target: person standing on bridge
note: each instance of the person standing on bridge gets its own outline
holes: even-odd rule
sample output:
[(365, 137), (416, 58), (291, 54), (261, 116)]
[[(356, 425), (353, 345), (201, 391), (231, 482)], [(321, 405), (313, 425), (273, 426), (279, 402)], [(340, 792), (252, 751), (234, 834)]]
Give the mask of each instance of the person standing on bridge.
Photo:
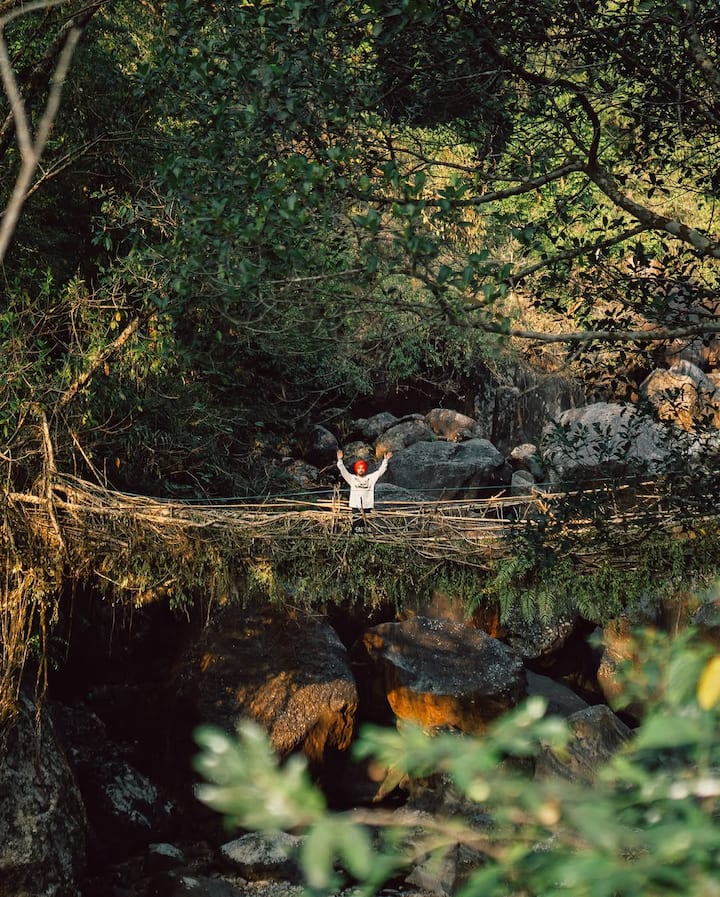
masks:
[[(363, 459), (357, 460), (353, 466), (354, 473), (349, 472), (343, 461), (343, 450), (337, 449), (337, 466), (343, 478), (350, 487), (349, 506), (351, 510), (352, 532), (365, 532), (366, 524), (366, 512), (371, 512), (374, 507), (374, 493), (376, 484), (386, 471), (392, 452), (386, 452), (379, 468), (371, 474), (367, 474), (368, 464)], [(360, 519), (355, 516), (355, 511), (360, 511)]]

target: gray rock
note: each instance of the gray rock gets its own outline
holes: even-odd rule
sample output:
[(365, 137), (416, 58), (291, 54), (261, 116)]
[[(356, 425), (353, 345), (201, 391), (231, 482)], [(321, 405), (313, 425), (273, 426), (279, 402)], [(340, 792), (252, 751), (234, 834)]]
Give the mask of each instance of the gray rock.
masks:
[(125, 856), (159, 838), (170, 836), (176, 808), (152, 781), (135, 767), (124, 754), (123, 749), (109, 738), (104, 725), (98, 716), (82, 704), (55, 706), (54, 712), (76, 780), (80, 788), (90, 827), (90, 833), (94, 850), (104, 857), (114, 859)]
[(504, 616), (505, 639), (516, 654), (525, 660), (534, 660), (552, 655), (562, 648), (575, 627), (577, 620), (577, 614), (568, 611), (559, 606), (545, 617), (537, 613), (532, 619), (528, 619), (517, 605), (513, 605)]
[(408, 420), (404, 420), (385, 431), (377, 441), (375, 447), (375, 455), (379, 458), (383, 457), (386, 452), (398, 452), (419, 442), (429, 442), (436, 438), (430, 426), (422, 416)]
[(335, 462), (338, 445), (337, 439), (333, 433), (323, 426), (316, 424), (309, 429), (304, 455), (304, 460), (314, 466), (321, 468), (329, 466)]
[(154, 843), (149, 845), (147, 851), (144, 862), (144, 867), (148, 873), (155, 873), (172, 870), (186, 865), (186, 859), (185, 855), (181, 849), (172, 844), (166, 843)]
[(472, 415), (481, 429), (480, 435), (490, 441), (503, 453), (508, 453), (514, 445), (537, 442), (547, 421), (554, 418), (569, 408), (584, 404), (585, 400), (582, 385), (565, 376), (537, 369), (523, 362), (511, 365), (505, 365), (502, 371), (491, 370), (487, 367), (480, 366), (476, 372), (477, 382)]
[(276, 751), (283, 756), (301, 750), (313, 765), (321, 766), (329, 759), (348, 748), (353, 736), (358, 699), (357, 690), (345, 648), (334, 629), (322, 619), (269, 609), (258, 613), (230, 605), (219, 613), (207, 631), (202, 645), (194, 645), (181, 660), (171, 687), (173, 699), (187, 703), (198, 718), (232, 732), (240, 718), (248, 717), (265, 728)]
[(545, 745), (536, 759), (535, 777), (558, 776), (573, 781), (592, 783), (598, 768), (613, 756), (631, 736), (631, 730), (605, 705), (596, 705), (580, 711), (568, 717), (567, 721), (572, 733), (572, 738), (563, 754), (557, 754)]
[(720, 598), (711, 598), (703, 601), (694, 613), (693, 618), (693, 623), (698, 629), (704, 638), (720, 650)]
[(78, 897), (78, 883), (85, 871), (87, 852), (87, 823), (80, 793), (56, 736), (56, 732), (48, 714), (43, 712), (36, 727), (36, 707), (28, 697), (21, 694), (18, 717), (5, 729), (0, 767), (0, 872), (0, 897)]
[(522, 393), (518, 385), (505, 384), (498, 386), (495, 392), (495, 403), (492, 433), (492, 440), (495, 445), (506, 447), (514, 443), (517, 430), (517, 421)]
[(584, 710), (589, 707), (588, 703), (569, 688), (550, 678), (527, 670), (527, 681), (528, 697), (540, 696), (547, 701), (546, 716), (558, 716), (566, 718), (577, 712)]
[(524, 470), (530, 473), (536, 482), (543, 482), (546, 475), (541, 463), (538, 447), (532, 443), (524, 443), (513, 448), (510, 453), (509, 460), (514, 470)]
[(317, 485), (319, 477), (319, 472), (318, 468), (304, 461), (297, 459), (289, 460), (283, 467), (283, 471), (290, 481), (298, 487), (305, 489), (311, 488)]
[(454, 443), (443, 440), (432, 442), (418, 442), (394, 456), (385, 476), (386, 482), (406, 489), (424, 493), (440, 499), (487, 497), (489, 490), (510, 485), (511, 470), (503, 455), (487, 440), (474, 438), (465, 442)]
[(388, 412), (382, 412), (367, 419), (359, 419), (355, 421), (355, 425), (365, 440), (369, 442), (373, 442), (385, 432), (397, 423), (399, 419), (394, 415)]
[(535, 489), (536, 483), (532, 474), (525, 470), (517, 470), (512, 473), (511, 482), (511, 495), (516, 496), (531, 495)]
[[(407, 489), (387, 482), (383, 479), (378, 482), (375, 489), (376, 504), (380, 504), (385, 503), (389, 506), (394, 505), (401, 509), (403, 505), (411, 506), (419, 503), (432, 501), (433, 497), (425, 494), (419, 491)], [(397, 457), (393, 456), (393, 461)]]
[(355, 461), (362, 459), (370, 463), (373, 461), (374, 455), (373, 447), (366, 442), (360, 441), (354, 441), (344, 446), (344, 462), (350, 470)]
[(488, 722), (517, 704), (526, 692), (526, 675), (521, 661), (509, 647), (481, 630), (452, 621), (416, 616), (398, 623), (385, 623), (367, 629), (354, 655), (364, 652), (384, 684), (388, 703), (398, 719), (414, 722), (426, 728), (450, 727), (469, 734), (482, 732)]
[(657, 474), (666, 467), (671, 458), (672, 444), (667, 428), (634, 406), (625, 404), (596, 403), (583, 407), (566, 411), (545, 428), (541, 444), (542, 460), (552, 483), (574, 482), (636, 473)]
[(301, 838), (284, 832), (268, 833), (251, 832), (221, 846), (220, 853), (227, 864), (244, 878), (250, 880), (282, 879), (292, 881), (299, 881), (300, 872), (296, 857), (297, 852), (302, 842)]

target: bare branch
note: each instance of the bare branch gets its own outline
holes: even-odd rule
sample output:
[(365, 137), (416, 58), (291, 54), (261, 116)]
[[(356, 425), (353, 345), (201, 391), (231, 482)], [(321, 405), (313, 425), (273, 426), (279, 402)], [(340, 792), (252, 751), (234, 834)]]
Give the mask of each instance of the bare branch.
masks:
[[(480, 194), (468, 199), (451, 200), (454, 208), (469, 207), (476, 207), (532, 192), (547, 184), (565, 177), (573, 173), (586, 171), (586, 164), (577, 160), (571, 160), (565, 164), (536, 177), (522, 180), (514, 186), (499, 190)], [(407, 202), (407, 197), (357, 193), (354, 197), (380, 205), (388, 205)], [(440, 207), (448, 201), (430, 198), (422, 200), (427, 207)]]
[(611, 173), (597, 165), (588, 167), (587, 171), (588, 175), (603, 193), (618, 207), (629, 213), (648, 229), (665, 232), (690, 245), (702, 255), (720, 259), (720, 243), (698, 230), (677, 219), (658, 214), (633, 200), (619, 189), (617, 182)]
[(109, 139), (108, 135), (103, 135), (76, 147), (55, 161), (38, 176), (26, 194), (26, 200), (40, 189), (43, 185), (57, 177), (81, 159), (89, 155), (95, 147), (101, 145)]
[(21, 159), (21, 168), (0, 226), (0, 265), (3, 260), (44, 148), (58, 112), (62, 87), (68, 72), (72, 56), (79, 40), (81, 29), (77, 27), (71, 28), (57, 62), (46, 105), (33, 138), (27, 113), (24, 107), (12, 67), (4, 35), (6, 25), (21, 14), (60, 5), (67, 0), (39, 0), (39, 2), (28, 4), (5, 15), (0, 21), (0, 74), (5, 92), (9, 100), (16, 129)]
[(561, 262), (600, 252), (620, 243), (625, 242), (631, 238), (647, 231), (648, 227), (644, 224), (639, 224), (634, 227), (623, 231), (613, 237), (593, 243), (558, 252), (515, 272), (507, 279), (512, 286), (516, 286), (539, 270), (550, 267)]
[(474, 325), (477, 329), (520, 339), (548, 343), (570, 343), (577, 344), (595, 341), (612, 342), (632, 342), (645, 344), (707, 335), (713, 333), (720, 333), (720, 322), (695, 324), (691, 326), (674, 328), (670, 327), (656, 328), (644, 330), (603, 330), (573, 331), (557, 333), (519, 329), (506, 329), (491, 323), (484, 322)]

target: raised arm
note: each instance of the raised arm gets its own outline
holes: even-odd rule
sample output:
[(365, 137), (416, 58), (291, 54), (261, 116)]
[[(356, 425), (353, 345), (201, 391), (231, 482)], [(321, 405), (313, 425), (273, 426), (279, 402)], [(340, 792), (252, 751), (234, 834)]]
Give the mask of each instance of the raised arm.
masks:
[(342, 450), (338, 449), (337, 454), (337, 466), (343, 478), (348, 484), (352, 485), (351, 474), (347, 469), (343, 461), (343, 454)]
[(392, 456), (392, 452), (386, 452), (382, 461), (379, 468), (373, 473), (368, 477), (373, 483), (383, 476), (387, 469), (388, 463)]

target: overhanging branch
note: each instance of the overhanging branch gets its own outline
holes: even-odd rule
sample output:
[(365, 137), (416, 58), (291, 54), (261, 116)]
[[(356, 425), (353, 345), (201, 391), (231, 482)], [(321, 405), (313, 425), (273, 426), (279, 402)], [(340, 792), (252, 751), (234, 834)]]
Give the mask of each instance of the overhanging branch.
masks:
[(555, 333), (514, 328), (506, 329), (501, 326), (490, 323), (483, 322), (469, 325), (486, 332), (499, 334), (509, 337), (546, 343), (569, 343), (578, 344), (596, 341), (609, 342), (622, 342), (647, 343), (670, 341), (691, 337), (699, 337), (720, 332), (720, 322), (707, 323), (677, 328), (666, 327), (643, 330), (592, 330)]
[(64, 410), (82, 389), (87, 385), (97, 371), (132, 338), (139, 329), (141, 325), (147, 322), (154, 315), (155, 311), (150, 311), (143, 315), (133, 318), (115, 339), (97, 354), (86, 369), (62, 394), (56, 404), (56, 410)]

